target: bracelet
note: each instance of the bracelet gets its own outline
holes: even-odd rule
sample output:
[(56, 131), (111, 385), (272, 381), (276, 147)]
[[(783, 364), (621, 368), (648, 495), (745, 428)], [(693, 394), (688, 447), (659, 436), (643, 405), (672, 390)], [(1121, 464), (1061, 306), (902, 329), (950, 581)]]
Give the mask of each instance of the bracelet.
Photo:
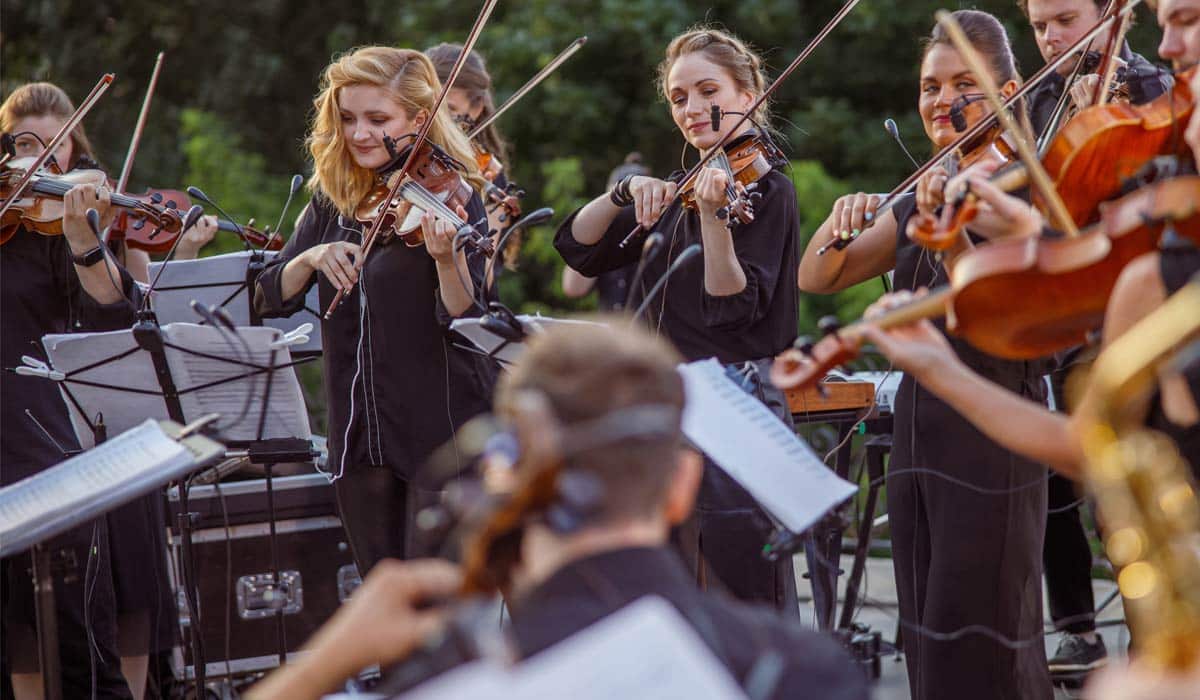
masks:
[(629, 185), (634, 175), (628, 174), (623, 177), (614, 185), (609, 194), (610, 200), (615, 206), (624, 207), (634, 204), (634, 199), (629, 189)]

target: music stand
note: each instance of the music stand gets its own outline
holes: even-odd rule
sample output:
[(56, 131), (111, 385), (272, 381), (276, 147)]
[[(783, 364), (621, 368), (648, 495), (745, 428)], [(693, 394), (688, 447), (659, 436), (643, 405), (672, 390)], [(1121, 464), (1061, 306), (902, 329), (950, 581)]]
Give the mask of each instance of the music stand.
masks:
[(225, 452), (222, 445), (195, 432), (210, 420), (205, 418), (185, 427), (170, 421), (157, 422), (150, 419), (99, 446), (0, 490), (0, 558), (31, 548), (35, 582), (35, 605), (41, 667), (45, 697), (55, 700), (62, 698), (61, 663), (58, 654), (57, 624), (49, 553), (41, 544), (48, 539), (134, 500), (217, 460)]
[[(525, 346), (523, 338), (542, 332), (552, 327), (566, 325), (598, 325), (592, 321), (553, 318), (536, 315), (513, 315), (509, 312), (509, 318), (499, 320), (503, 328), (500, 333), (494, 324), (497, 318), (462, 318), (453, 320), (450, 325), (450, 330), (457, 332), (469, 341), (475, 347), (467, 347), (456, 343), (456, 347), (487, 356), (506, 366), (513, 363), (523, 353)], [(519, 331), (513, 327), (514, 324), (519, 325)]]
[[(90, 447), (105, 428), (123, 431), (148, 416), (184, 423), (191, 418), (218, 412), (230, 424), (220, 429), (227, 446), (244, 447), (252, 454), (266, 453), (278, 463), (278, 454), (297, 455), (311, 435), (304, 400), (293, 367), (316, 357), (291, 360), (288, 346), (309, 340), (297, 331), (287, 335), (271, 327), (242, 327), (235, 330), (185, 323), (160, 326), (152, 312), (139, 312), (137, 324), (125, 331), (49, 335), (42, 338), (50, 366), (27, 357), (17, 372), (57, 381), (82, 447)], [(182, 583), (194, 630), (200, 629), (191, 541), (192, 514), (187, 505), (188, 480), (179, 480)], [(204, 651), (199, 633), (191, 634), (191, 649), (198, 687), (204, 688)], [(260, 445), (282, 439), (295, 441), (286, 452)], [(274, 549), (274, 516), (271, 492), (268, 496)], [(256, 414), (258, 420), (242, 420)]]
[(225, 308), (237, 326), (268, 326), (287, 331), (305, 322), (312, 323), (314, 329), (308, 342), (292, 346), (291, 351), (295, 356), (322, 353), (322, 344), (318, 292), (318, 285), (312, 285), (305, 297), (304, 308), (289, 318), (260, 318), (254, 307), (254, 284), (265, 266), (278, 254), (274, 251), (240, 251), (232, 253), (189, 260), (171, 260), (168, 264), (153, 261), (150, 265), (150, 278), (154, 279), (160, 267), (165, 267), (151, 296), (151, 304), (160, 323), (193, 322), (195, 317), (190, 305), (195, 300), (207, 306)]

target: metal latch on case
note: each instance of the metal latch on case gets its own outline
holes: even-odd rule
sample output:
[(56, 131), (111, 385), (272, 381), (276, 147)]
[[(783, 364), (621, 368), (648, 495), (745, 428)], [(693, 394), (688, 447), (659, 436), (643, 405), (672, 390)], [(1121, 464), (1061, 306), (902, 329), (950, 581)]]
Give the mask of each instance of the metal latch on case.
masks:
[(295, 570), (280, 571), (280, 584), (276, 586), (273, 573), (261, 573), (239, 577), (236, 585), (238, 612), (241, 619), (258, 619), (273, 616), (281, 609), (285, 615), (298, 614), (303, 608), (303, 588), (301, 573)]

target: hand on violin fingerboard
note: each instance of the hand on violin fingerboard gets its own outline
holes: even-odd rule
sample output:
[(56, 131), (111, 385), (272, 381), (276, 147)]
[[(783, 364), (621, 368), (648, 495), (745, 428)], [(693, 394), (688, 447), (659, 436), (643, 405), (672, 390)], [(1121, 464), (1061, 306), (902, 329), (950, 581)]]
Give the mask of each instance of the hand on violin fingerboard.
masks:
[(179, 243), (175, 256), (177, 260), (195, 259), (198, 255), (201, 248), (212, 240), (218, 228), (218, 219), (214, 216), (208, 215), (201, 218), (190, 228), (182, 234), (182, 239)]
[(918, 180), (916, 190), (916, 201), (918, 212), (924, 215), (932, 216), (937, 208), (945, 201), (945, 187), (949, 179), (949, 174), (945, 167), (940, 165), (932, 168)]
[[(455, 225), (437, 216), (432, 211), (426, 211), (421, 217), (421, 225), (427, 250), (436, 262), (450, 263), (454, 260), (455, 252), (454, 247)], [(463, 221), (468, 221), (467, 211), (460, 205), (456, 212)]]
[(715, 217), (717, 210), (729, 203), (726, 191), (729, 180), (728, 175), (719, 169), (711, 167), (705, 167), (698, 174), (695, 183), (694, 194), (698, 209), (706, 217)]
[(96, 209), (100, 216), (100, 225), (101, 231), (112, 222), (115, 211), (110, 205), (110, 192), (107, 187), (97, 187), (91, 184), (80, 184), (71, 188), (63, 198), (64, 205), (63, 214), (63, 232), (74, 253), (82, 254), (96, 247), (97, 240), (86, 219), (87, 209)]
[(634, 176), (629, 183), (629, 191), (634, 200), (636, 219), (639, 225), (648, 230), (654, 225), (673, 200), (678, 187), (675, 183), (646, 176)]

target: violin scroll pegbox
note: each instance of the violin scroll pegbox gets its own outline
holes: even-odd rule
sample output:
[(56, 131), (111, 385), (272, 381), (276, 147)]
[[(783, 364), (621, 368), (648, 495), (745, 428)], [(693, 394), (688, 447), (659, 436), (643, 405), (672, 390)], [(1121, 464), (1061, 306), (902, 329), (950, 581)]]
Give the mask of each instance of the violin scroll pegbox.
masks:
[(861, 343), (857, 333), (842, 333), (841, 323), (835, 316), (825, 316), (817, 324), (824, 336), (815, 345), (807, 335), (796, 339), (791, 347), (775, 358), (769, 373), (770, 379), (775, 386), (783, 390), (813, 387), (824, 395), (822, 380), (828, 372), (843, 365), (856, 357)]

